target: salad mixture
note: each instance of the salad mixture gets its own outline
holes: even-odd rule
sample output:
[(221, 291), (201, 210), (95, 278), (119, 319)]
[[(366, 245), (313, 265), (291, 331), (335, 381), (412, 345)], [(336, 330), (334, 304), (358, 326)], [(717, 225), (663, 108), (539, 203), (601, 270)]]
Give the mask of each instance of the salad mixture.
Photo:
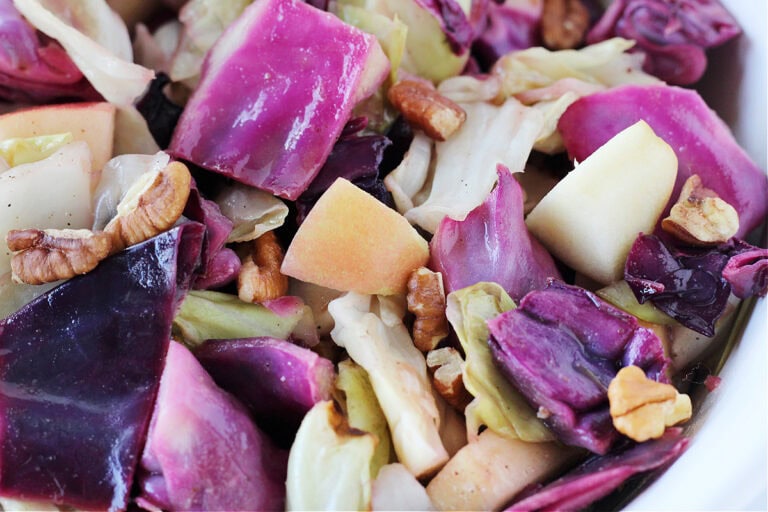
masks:
[(425, 0), (0, 0), (0, 198), (0, 505), (6, 510), (569, 510), (614, 507), (641, 476), (671, 465), (690, 443), (683, 426), (697, 410), (697, 397), (718, 387), (713, 356), (722, 353), (741, 302), (768, 293), (768, 250), (757, 245), (768, 207), (768, 180), (693, 87), (707, 68), (707, 50), (741, 36), (736, 20), (714, 0)]

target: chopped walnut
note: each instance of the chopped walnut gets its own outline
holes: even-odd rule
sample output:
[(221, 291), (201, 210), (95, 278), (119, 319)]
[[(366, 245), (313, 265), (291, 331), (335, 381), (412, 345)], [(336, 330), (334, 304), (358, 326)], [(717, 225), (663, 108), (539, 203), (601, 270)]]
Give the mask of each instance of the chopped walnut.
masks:
[(466, 119), (466, 112), (454, 102), (442, 95), (428, 84), (413, 80), (402, 80), (393, 85), (388, 92), (388, 99), (396, 109), (400, 111), (407, 121), (424, 131), (427, 136), (436, 140), (444, 141), (459, 129)]
[(144, 174), (133, 184), (117, 207), (117, 215), (105, 226), (105, 231), (112, 234), (114, 241), (113, 250), (118, 251), (146, 240), (170, 228), (181, 217), (190, 193), (191, 176), (187, 167), (179, 162), (172, 162), (161, 170)]
[(679, 393), (672, 385), (659, 383), (647, 378), (643, 370), (635, 366), (628, 366), (621, 369), (609, 385), (608, 394), (611, 415), (614, 427), (621, 433), (638, 442), (643, 442), (649, 439), (656, 439), (662, 436), (666, 427), (680, 423), (690, 419), (692, 412), (691, 400), (688, 395)]
[(238, 286), (238, 295), (244, 302), (261, 302), (278, 298), (285, 295), (288, 290), (288, 277), (281, 273), (280, 269), (284, 256), (283, 250), (280, 246), (274, 232), (269, 231), (251, 242), (251, 252), (243, 259), (237, 282)]
[(662, 229), (684, 242), (696, 246), (712, 246), (724, 243), (737, 233), (739, 226), (738, 213), (731, 205), (724, 201), (713, 191), (704, 187), (698, 175), (694, 174), (686, 180), (677, 203), (672, 208), (668, 217), (662, 220)]
[(416, 347), (424, 353), (434, 349), (442, 339), (449, 335), (448, 324), (445, 312), (446, 308), (446, 302), (441, 273), (432, 272), (424, 266), (412, 272), (408, 282), (407, 306), (409, 311), (415, 315), (415, 320), (413, 326), (413, 340)]
[(112, 247), (112, 238), (108, 233), (91, 231), (84, 229), (75, 230), (69, 229), (60, 230), (56, 229), (26, 229), (9, 231), (6, 237), (8, 247), (14, 253), (11, 259), (12, 278), (15, 282), (35, 285), (53, 282), (59, 280), (68, 279), (80, 274), (84, 274), (95, 268), (99, 262), (108, 256)]
[(589, 12), (581, 0), (544, 0), (542, 11), (541, 26), (542, 38), (545, 46), (550, 49), (559, 50), (576, 48), (583, 41), (589, 27)]
[(473, 398), (465, 388), (463, 381), (463, 360), (457, 350), (451, 347), (446, 347), (429, 351), (426, 358), (427, 366), (432, 376), (434, 388), (447, 402), (462, 413)]

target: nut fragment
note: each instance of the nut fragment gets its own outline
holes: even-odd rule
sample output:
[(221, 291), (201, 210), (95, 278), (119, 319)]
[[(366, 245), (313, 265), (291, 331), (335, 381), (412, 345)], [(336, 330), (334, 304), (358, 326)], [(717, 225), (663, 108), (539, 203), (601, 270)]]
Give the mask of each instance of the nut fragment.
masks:
[(704, 187), (698, 175), (694, 174), (686, 180), (677, 203), (672, 208), (668, 217), (662, 220), (662, 229), (684, 242), (696, 246), (713, 246), (726, 242), (738, 232), (739, 224), (738, 213), (731, 205), (719, 198), (715, 192)]
[(408, 282), (407, 306), (409, 311), (415, 315), (415, 320), (413, 326), (413, 340), (416, 347), (424, 353), (434, 349), (442, 339), (449, 335), (448, 324), (445, 312), (446, 308), (446, 302), (442, 279), (442, 275), (431, 271), (424, 266), (412, 272)]
[(628, 366), (621, 369), (609, 385), (608, 394), (611, 415), (614, 427), (623, 434), (638, 442), (661, 437), (666, 427), (680, 423), (690, 419), (692, 412), (691, 400), (688, 395), (678, 393), (673, 386), (656, 382), (646, 377), (642, 369), (635, 366)]
[(161, 170), (144, 174), (133, 184), (117, 207), (117, 215), (105, 226), (105, 231), (112, 234), (114, 239), (113, 250), (118, 251), (146, 240), (170, 228), (181, 217), (190, 193), (191, 176), (187, 167), (179, 162), (172, 162)]
[(60, 230), (56, 229), (26, 229), (9, 231), (6, 237), (8, 247), (14, 253), (11, 260), (12, 278), (14, 282), (37, 285), (71, 278), (77, 275), (86, 273), (95, 268), (99, 262), (108, 256), (112, 247), (112, 236), (103, 232), (94, 232), (84, 229), (75, 230), (69, 229)]
[(427, 136), (436, 140), (444, 141), (460, 128), (466, 119), (466, 112), (455, 103), (438, 92), (428, 84), (412, 80), (404, 80), (396, 83), (388, 90), (388, 99), (396, 109), (400, 111), (407, 121), (424, 131)]
[(278, 242), (274, 232), (269, 231), (251, 242), (252, 247), (251, 251), (243, 260), (238, 277), (238, 297), (245, 302), (261, 302), (278, 298), (285, 295), (288, 290), (288, 277), (279, 272), (284, 257), (284, 253)]
[(589, 12), (581, 0), (544, 0), (542, 11), (541, 28), (543, 42), (547, 48), (555, 50), (571, 49), (576, 47), (583, 41), (589, 26)]
[(427, 366), (432, 376), (434, 388), (447, 402), (462, 413), (473, 398), (465, 388), (462, 375), (464, 362), (457, 350), (451, 347), (432, 350), (428, 353), (426, 359)]

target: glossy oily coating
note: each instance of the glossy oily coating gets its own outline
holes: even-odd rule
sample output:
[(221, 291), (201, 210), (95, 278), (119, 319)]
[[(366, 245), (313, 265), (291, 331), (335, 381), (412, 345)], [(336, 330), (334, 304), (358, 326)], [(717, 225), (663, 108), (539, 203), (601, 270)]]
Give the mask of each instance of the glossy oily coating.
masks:
[(185, 287), (198, 257), (203, 234), (202, 224), (188, 223), (104, 260), (94, 271), (66, 282), (37, 299), (0, 323), (0, 496), (47, 501), (83, 509), (125, 509), (133, 477), (147, 429), (169, 343), (171, 324), (180, 291), (177, 283)]

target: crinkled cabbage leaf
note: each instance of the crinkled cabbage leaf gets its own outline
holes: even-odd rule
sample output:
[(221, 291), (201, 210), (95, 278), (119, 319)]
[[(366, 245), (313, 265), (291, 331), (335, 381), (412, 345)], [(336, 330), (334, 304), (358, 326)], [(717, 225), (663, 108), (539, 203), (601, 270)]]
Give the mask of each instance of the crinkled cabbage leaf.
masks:
[(538, 411), (545, 424), (566, 444), (586, 448), (598, 454), (606, 454), (618, 437), (618, 433), (613, 427), (608, 408), (607, 388), (619, 368), (630, 365), (640, 366), (653, 381), (668, 382), (667, 372), (670, 362), (665, 355), (662, 342), (651, 329), (639, 326), (637, 319), (605, 302), (589, 291), (553, 281), (548, 288), (531, 292), (521, 301), (518, 308), (502, 314), (488, 322), (491, 337), (489, 342), (495, 361), (502, 372)]
[(587, 36), (587, 41), (592, 43), (616, 36), (634, 40), (640, 53), (645, 55), (644, 70), (673, 85), (689, 85), (700, 79), (706, 69), (707, 61), (705, 50), (723, 44), (742, 33), (738, 23), (718, 0), (676, 0), (672, 2), (664, 0), (614, 0)]

